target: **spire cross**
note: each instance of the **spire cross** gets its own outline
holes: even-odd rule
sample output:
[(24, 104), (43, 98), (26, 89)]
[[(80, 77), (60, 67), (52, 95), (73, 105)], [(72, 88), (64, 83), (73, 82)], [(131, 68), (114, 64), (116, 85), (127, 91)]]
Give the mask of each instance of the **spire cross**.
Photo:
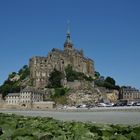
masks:
[(70, 21), (68, 19), (67, 24), (67, 34), (70, 34)]

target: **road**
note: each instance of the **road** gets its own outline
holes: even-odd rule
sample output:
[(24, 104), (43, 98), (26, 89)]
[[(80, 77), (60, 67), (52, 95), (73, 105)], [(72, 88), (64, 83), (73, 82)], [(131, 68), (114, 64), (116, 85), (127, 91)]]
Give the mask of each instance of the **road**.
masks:
[(22, 111), (18, 110), (0, 110), (0, 112), (5, 113), (12, 113), (20, 115), (31, 116), (51, 117), (53, 117), (55, 119), (65, 121), (72, 121), (72, 120), (76, 121), (80, 121), (85, 122), (90, 121), (96, 123), (105, 123), (122, 124), (127, 124), (131, 125), (136, 124), (140, 124), (140, 112), (138, 111), (96, 111), (92, 112), (84, 111), (77, 112), (69, 111), (70, 112), (62, 111), (40, 111), (26, 110)]

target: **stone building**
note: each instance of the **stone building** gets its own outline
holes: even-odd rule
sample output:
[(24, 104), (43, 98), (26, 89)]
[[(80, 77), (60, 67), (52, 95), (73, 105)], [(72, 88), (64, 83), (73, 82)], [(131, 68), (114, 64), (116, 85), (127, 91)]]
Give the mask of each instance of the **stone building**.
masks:
[(28, 87), (26, 88), (20, 91), (22, 92), (18, 93), (9, 93), (6, 97), (6, 104), (9, 105), (15, 105), (26, 106), (30, 106), (35, 102), (42, 102), (43, 100), (43, 93), (42, 93), (39, 91), (30, 87)]
[(19, 109), (20, 108), (37, 109), (53, 109), (53, 108), (55, 104), (54, 102), (50, 101), (43, 101), (43, 93), (40, 91), (34, 88), (30, 87), (27, 87), (24, 89), (20, 91), (22, 92), (18, 93), (9, 93), (6, 97), (6, 101), (1, 103), (0, 102), (0, 107), (3, 108), (15, 108)]
[(50, 74), (54, 69), (54, 68), (64, 73), (65, 76), (65, 68), (69, 65), (71, 65), (74, 71), (81, 72), (87, 75), (93, 77), (94, 75), (94, 61), (90, 59), (85, 57), (82, 50), (78, 50), (74, 48), (70, 38), (70, 32), (67, 32), (66, 40), (64, 44), (64, 50), (62, 50), (54, 48), (52, 50), (48, 55), (47, 57), (36, 56), (32, 58), (29, 60), (30, 74), (30, 78), (32, 83), (34, 87), (40, 88), (44, 88), (48, 83), (49, 76)]
[(9, 105), (19, 105), (20, 101), (20, 94), (18, 93), (9, 93), (6, 98), (6, 103)]
[(123, 87), (120, 92), (120, 99), (131, 100), (135, 100), (140, 99), (140, 91), (138, 89), (130, 87), (130, 86), (126, 87)]
[(20, 96), (20, 105), (23, 106), (33, 106), (31, 105), (35, 102), (42, 102), (43, 100), (43, 93), (42, 93), (36, 89), (29, 87), (26, 88), (22, 90), (21, 89)]

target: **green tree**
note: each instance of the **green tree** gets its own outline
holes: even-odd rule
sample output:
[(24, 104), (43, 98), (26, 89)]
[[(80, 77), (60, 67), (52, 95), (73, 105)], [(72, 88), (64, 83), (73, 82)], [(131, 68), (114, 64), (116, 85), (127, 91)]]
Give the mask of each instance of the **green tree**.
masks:
[(121, 86), (117, 85), (115, 87), (116, 90), (120, 91), (120, 87)]
[(73, 82), (75, 80), (77, 80), (77, 76), (75, 72), (75, 70), (74, 72), (71, 65), (68, 65), (65, 70), (67, 79), (68, 81)]
[(114, 89), (115, 87), (115, 86), (107, 82), (104, 82), (103, 86), (107, 88), (108, 89)]
[(96, 71), (95, 72), (95, 76), (94, 74), (95, 78), (95, 79), (99, 79), (100, 75), (100, 73)]
[(24, 70), (28, 68), (28, 65), (24, 65), (23, 68)]
[(20, 80), (24, 80), (26, 78), (30, 75), (30, 71), (28, 65), (24, 65), (22, 69), (20, 69), (18, 73), (20, 76)]
[(20, 75), (20, 79), (17, 81), (11, 81), (10, 79), (14, 77), (14, 76), (18, 73), (14, 72), (11, 74), (9, 76), (5, 82), (4, 81), (3, 85), (0, 86), (0, 94), (1, 92), (4, 98), (8, 93), (10, 93), (19, 92), (20, 90), (20, 86), (22, 82), (22, 80), (23, 80), (28, 77), (30, 73), (29, 68), (27, 65), (24, 65), (22, 69), (19, 70), (18, 74)]
[(24, 75), (22, 74), (29, 75), (29, 69), (28, 65), (24, 65), (18, 72), (19, 75)]
[(108, 77), (104, 80), (103, 85), (103, 87), (105, 87), (109, 89), (115, 89), (116, 85), (115, 87), (115, 83), (116, 83), (114, 79), (110, 77)]
[(72, 66), (68, 65), (65, 70), (67, 79), (67, 81), (73, 82), (75, 80), (80, 80), (93, 81), (93, 79), (90, 75), (89, 77), (87, 76), (83, 73), (82, 72), (78, 72), (72, 69)]
[(22, 71), (20, 79), (23, 80), (29, 76), (30, 75), (30, 71), (29, 68), (27, 68)]
[(110, 84), (114, 86), (115, 86), (115, 82), (116, 83), (114, 79), (110, 77), (107, 77), (105, 80), (105, 82)]
[(20, 86), (18, 82), (16, 81), (17, 82), (13, 81), (10, 81), (8, 78), (1, 87), (0, 85), (0, 92), (3, 96), (4, 97), (9, 93), (19, 92), (20, 90)]
[(48, 87), (53, 88), (57, 88), (62, 87), (61, 83), (62, 77), (63, 79), (63, 74), (59, 71), (55, 69), (54, 69), (50, 75), (49, 79), (49, 83)]
[(95, 84), (100, 87), (104, 87), (110, 89), (114, 89), (118, 90), (121, 88), (117, 85), (116, 87), (116, 83), (114, 79), (108, 76), (109, 77), (106, 77), (105, 81), (103, 76), (99, 76), (101, 77), (99, 79), (95, 79)]
[(16, 72), (12, 72), (9, 76), (10, 79), (16, 76)]
[(52, 94), (51, 92), (50, 100), (51, 98), (54, 102), (55, 100), (55, 103), (60, 104), (64, 104), (62, 105), (67, 104), (67, 94), (70, 89), (66, 88), (62, 88), (64, 87), (60, 88), (55, 88), (54, 92)]

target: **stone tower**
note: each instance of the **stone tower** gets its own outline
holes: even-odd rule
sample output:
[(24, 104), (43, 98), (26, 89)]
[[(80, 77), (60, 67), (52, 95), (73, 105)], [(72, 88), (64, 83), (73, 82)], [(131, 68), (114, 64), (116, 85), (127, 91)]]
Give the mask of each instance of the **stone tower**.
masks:
[(83, 52), (82, 50), (78, 50), (73, 47), (70, 36), (70, 32), (68, 29), (66, 36), (66, 40), (64, 44), (64, 50), (56, 49), (58, 48), (53, 48), (51, 52), (50, 51), (46, 57), (37, 56), (33, 57), (29, 60), (30, 75), (30, 79), (34, 87), (35, 86), (37, 88), (43, 88), (47, 86), (50, 73), (54, 70), (54, 68), (64, 73), (65, 73), (65, 68), (70, 64), (75, 71), (84, 73), (85, 75), (93, 77), (94, 75), (94, 61), (90, 59), (85, 57)]

